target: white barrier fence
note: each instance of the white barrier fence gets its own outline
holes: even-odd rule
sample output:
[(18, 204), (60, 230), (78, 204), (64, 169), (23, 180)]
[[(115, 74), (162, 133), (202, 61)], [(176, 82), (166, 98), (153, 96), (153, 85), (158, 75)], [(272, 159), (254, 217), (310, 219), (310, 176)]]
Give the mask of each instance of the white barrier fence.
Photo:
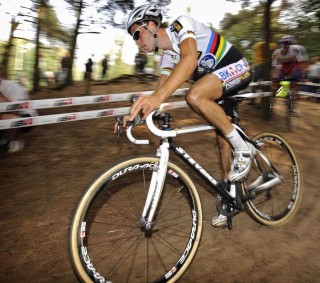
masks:
[[(142, 92), (135, 92), (114, 94), (79, 97), (74, 97), (36, 100), (0, 103), (0, 112), (12, 112), (27, 109), (41, 109), (61, 107), (75, 106), (100, 103), (126, 101), (130, 100), (134, 96), (146, 96), (151, 95), (154, 91), (146, 91)], [(125, 107), (121, 108), (116, 108), (97, 110), (47, 115), (33, 117), (2, 120), (0, 122), (0, 130), (49, 124), (67, 122), (91, 119), (125, 115), (129, 113), (131, 107)], [(258, 92), (254, 93), (249, 93), (239, 94), (234, 97), (240, 98), (252, 98), (272, 96), (272, 92)], [(177, 101), (179, 102), (164, 103), (164, 109), (172, 108), (179, 108), (188, 106), (185, 101)], [(184, 95), (189, 88), (184, 88), (182, 89), (178, 89), (173, 95)], [(320, 94), (299, 91), (301, 95), (320, 97)], [(271, 82), (260, 82), (256, 83), (251, 83), (250, 86), (257, 86), (269, 84)], [(308, 83), (302, 83), (305, 85), (316, 86), (320, 86), (320, 84)]]
[[(0, 112), (11, 112), (26, 109), (41, 109), (58, 107), (75, 106), (98, 103), (125, 101), (129, 101), (134, 96), (144, 96), (151, 95), (154, 91), (147, 91), (143, 92), (138, 92), (102, 95), (83, 97), (75, 97), (39, 100), (12, 102), (0, 103)], [(15, 128), (26, 127), (50, 124), (83, 120), (124, 115), (129, 113), (131, 107), (125, 107), (121, 108), (116, 108), (97, 110), (78, 112), (67, 113), (21, 118), (2, 120), (0, 122), (0, 130)], [(177, 101), (179, 102), (164, 103), (163, 105), (164, 109), (187, 107), (187, 103), (184, 101)], [(186, 92), (187, 88), (179, 89), (173, 95), (181, 95)]]

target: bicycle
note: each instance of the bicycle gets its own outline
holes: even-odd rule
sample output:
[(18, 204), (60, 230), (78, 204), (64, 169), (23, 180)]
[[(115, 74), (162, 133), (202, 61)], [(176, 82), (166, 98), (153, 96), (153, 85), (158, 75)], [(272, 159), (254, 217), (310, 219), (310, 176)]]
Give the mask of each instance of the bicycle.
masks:
[[(171, 113), (162, 111), (171, 104), (163, 104), (161, 110), (154, 111), (146, 120), (147, 127), (160, 141), (157, 147), (155, 156), (130, 157), (114, 164), (102, 171), (86, 188), (75, 210), (70, 229), (69, 248), (73, 268), (80, 282), (176, 282), (185, 272), (195, 256), (201, 240), (203, 215), (201, 202), (196, 186), (187, 172), (179, 166), (170, 161), (169, 154), (171, 150), (194, 171), (198, 173), (218, 195), (217, 207), (228, 219), (228, 228), (232, 229), (232, 217), (240, 211), (244, 211), (255, 221), (263, 225), (274, 226), (285, 224), (294, 216), (302, 197), (301, 177), (298, 162), (288, 142), (279, 135), (272, 133), (262, 133), (251, 139), (239, 126), (235, 126), (245, 140), (253, 144), (258, 150), (247, 178), (231, 184), (228, 191), (181, 147), (173, 141), (177, 135), (214, 130), (213, 125), (201, 125), (171, 128)], [(138, 116), (135, 121), (126, 131), (129, 140), (138, 145), (149, 144), (149, 140), (136, 139), (133, 134), (133, 128), (141, 122)]]
[[(291, 83), (292, 79), (288, 78), (284, 80), (280, 79), (273, 79), (272, 82), (279, 82), (280, 84), (276, 91), (274, 95), (277, 98), (282, 98), (286, 99), (286, 103), (287, 111), (285, 119), (286, 119), (286, 124), (289, 131), (296, 129), (297, 123), (297, 117), (299, 116), (297, 113), (297, 99), (295, 93), (291, 89)], [(271, 96), (271, 92), (264, 92), (261, 88), (265, 87), (271, 84), (270, 82), (256, 82), (255, 85), (257, 88), (254, 95), (251, 97), (261, 97), (262, 99), (261, 103), (263, 112), (263, 117), (265, 120), (269, 120), (273, 111), (274, 101), (270, 100), (269, 96)]]
[(281, 80), (279, 89), (276, 91), (275, 96), (278, 98), (286, 98), (287, 111), (286, 120), (287, 127), (289, 131), (293, 130), (296, 128), (297, 124), (297, 100), (292, 90), (291, 89), (291, 84), (290, 80)]

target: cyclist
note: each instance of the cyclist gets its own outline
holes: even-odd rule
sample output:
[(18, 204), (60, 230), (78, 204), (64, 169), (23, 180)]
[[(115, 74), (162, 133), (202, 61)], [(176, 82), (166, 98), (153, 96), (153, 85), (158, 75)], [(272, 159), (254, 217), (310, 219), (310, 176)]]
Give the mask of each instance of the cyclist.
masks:
[[(295, 40), (293, 36), (289, 35), (285, 35), (278, 40), (279, 48), (274, 51), (272, 55), (273, 78), (278, 79), (290, 79), (292, 82), (293, 96), (294, 100), (299, 98), (297, 90), (298, 86), (296, 82), (300, 81), (303, 77), (306, 69), (308, 58), (306, 50), (303, 46), (299, 45), (295, 45)], [(278, 84), (274, 84), (274, 90), (278, 89)]]
[[(130, 115), (125, 117), (123, 127), (128, 119), (132, 121), (141, 110), (143, 120), (154, 110), (159, 108), (162, 103), (169, 97), (186, 81), (191, 77), (197, 66), (206, 69), (208, 73), (193, 84), (190, 88), (185, 98), (190, 107), (216, 128), (232, 146), (234, 150), (234, 158), (231, 170), (228, 175), (229, 181), (237, 181), (244, 177), (250, 170), (252, 158), (255, 153), (254, 147), (244, 141), (232, 124), (223, 110), (216, 101), (223, 97), (233, 95), (248, 86), (251, 80), (251, 71), (248, 63), (239, 50), (218, 33), (201, 23), (188, 16), (180, 16), (167, 27), (162, 25), (162, 14), (160, 9), (155, 5), (148, 4), (137, 7), (129, 14), (126, 25), (127, 30), (132, 36), (139, 48), (147, 52), (158, 52), (159, 48), (163, 50), (161, 60), (161, 72), (157, 88), (151, 96), (140, 96), (131, 108)], [(225, 216), (217, 214), (213, 219), (212, 225), (218, 227), (225, 227), (227, 220)]]

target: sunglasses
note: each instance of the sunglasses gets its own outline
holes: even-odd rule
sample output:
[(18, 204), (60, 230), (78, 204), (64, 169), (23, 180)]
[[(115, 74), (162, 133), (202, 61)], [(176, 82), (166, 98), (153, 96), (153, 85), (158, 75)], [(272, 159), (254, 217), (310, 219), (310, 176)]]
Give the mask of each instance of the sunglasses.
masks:
[(144, 24), (142, 25), (135, 30), (132, 35), (132, 36), (135, 41), (139, 40), (140, 36), (140, 30), (143, 26), (144, 28), (148, 25)]

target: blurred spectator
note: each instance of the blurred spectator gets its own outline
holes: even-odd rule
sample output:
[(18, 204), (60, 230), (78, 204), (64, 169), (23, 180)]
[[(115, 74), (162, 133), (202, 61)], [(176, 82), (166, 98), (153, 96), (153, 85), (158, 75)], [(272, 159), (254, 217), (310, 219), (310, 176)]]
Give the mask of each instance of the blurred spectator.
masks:
[(139, 50), (140, 51), (136, 54), (135, 61), (135, 73), (138, 74), (144, 74), (144, 69), (147, 62), (147, 56), (145, 51)]
[(70, 56), (68, 52), (67, 52), (63, 58), (61, 60), (61, 77), (59, 79), (59, 84), (62, 85), (66, 84), (68, 73), (68, 71), (70, 67)]
[(91, 80), (92, 76), (93, 68), (92, 69), (93, 65), (93, 62), (91, 58), (89, 58), (87, 62), (86, 64), (85, 62), (85, 74), (84, 79), (87, 80)]
[[(29, 101), (29, 95), (26, 89), (18, 82), (7, 79), (7, 75), (3, 66), (0, 66), (0, 102)], [(33, 127), (24, 127), (20, 128), (16, 128), (7, 130), (0, 131), (0, 144), (1, 148), (6, 148), (9, 153), (13, 153), (23, 149), (25, 145), (24, 134), (29, 131)], [(36, 110), (29, 109), (26, 109), (15, 112), (0, 113), (0, 120), (20, 118), (23, 117), (23, 118), (37, 116), (38, 114)]]
[[(318, 84), (320, 83), (320, 57), (312, 57), (311, 60), (311, 62), (308, 68), (308, 77), (309, 81), (313, 83)], [(317, 93), (319, 96), (320, 92), (320, 87), (318, 86), (308, 86), (307, 91), (308, 91), (312, 93)], [(319, 101), (320, 98), (316, 96), (315, 100), (318, 101)]]
[(308, 77), (311, 82), (316, 83), (320, 83), (320, 57), (312, 57), (311, 60), (311, 64), (309, 65), (308, 72)]
[[(252, 53), (253, 61), (252, 63), (253, 67), (253, 82), (263, 81), (265, 74), (267, 70), (266, 62), (265, 49), (266, 46), (265, 41), (259, 41), (253, 45), (253, 55)], [(275, 43), (269, 43), (270, 57), (271, 60), (271, 54), (275, 51), (276, 47), (277, 47)], [(251, 99), (250, 100), (249, 104), (251, 105), (255, 105), (255, 98)], [(253, 87), (253, 92), (256, 92), (256, 87)], [(268, 79), (270, 75), (268, 73)]]
[(105, 56), (104, 59), (103, 59), (101, 64), (102, 68), (102, 80), (104, 80), (105, 79), (107, 75), (108, 65), (108, 56)]

